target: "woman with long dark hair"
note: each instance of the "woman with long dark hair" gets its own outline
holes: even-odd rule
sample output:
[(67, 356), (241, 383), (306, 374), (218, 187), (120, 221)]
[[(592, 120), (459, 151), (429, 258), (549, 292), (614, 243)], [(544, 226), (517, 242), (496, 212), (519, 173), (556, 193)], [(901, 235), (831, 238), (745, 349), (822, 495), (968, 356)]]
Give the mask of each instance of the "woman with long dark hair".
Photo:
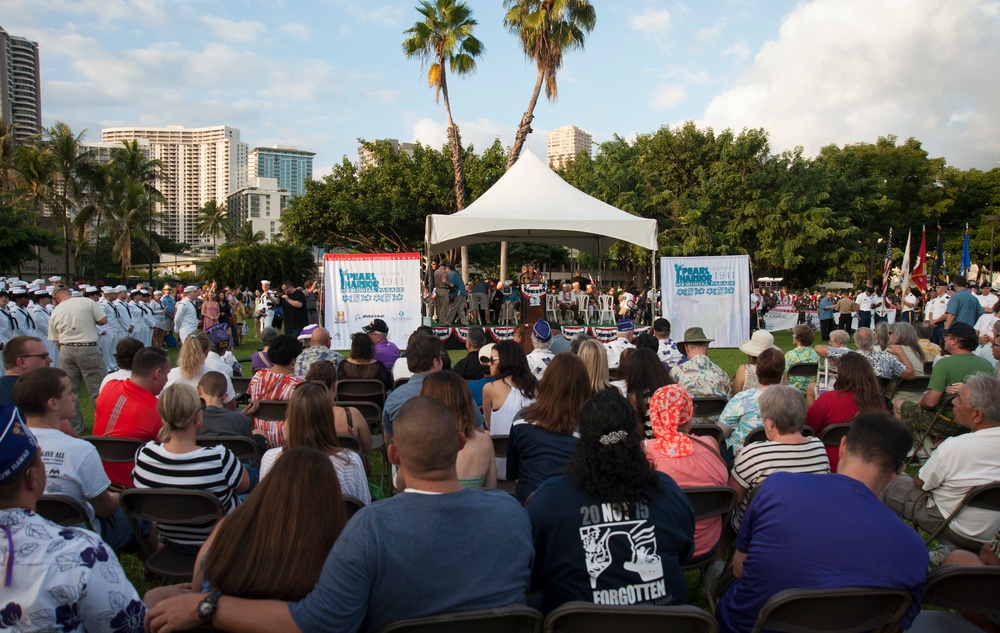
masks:
[(386, 368), (383, 363), (374, 358), (375, 351), (374, 346), (368, 334), (362, 332), (353, 334), (351, 338), (351, 345), (349, 358), (338, 364), (338, 379), (343, 380), (370, 379), (379, 380), (385, 385), (386, 391), (392, 390), (393, 380), (390, 368)]
[(518, 412), (526, 406), (534, 402), (537, 380), (531, 372), (523, 348), (513, 341), (501, 341), (494, 346), (490, 360), (491, 375), (496, 379), (483, 387), (483, 412), (486, 424), (491, 435), (508, 435), (513, 421)]
[(506, 480), (517, 481), (515, 496), (522, 503), (543, 482), (562, 473), (571, 456), (577, 442), (576, 429), (582, 407), (592, 393), (586, 368), (581, 360), (567, 351), (554, 356), (538, 384), (537, 400), (521, 412), (511, 428), (506, 463)]
[[(694, 511), (675, 481), (651, 468), (638, 433), (636, 412), (619, 393), (599, 392), (588, 400), (580, 413), (580, 438), (564, 476), (552, 478), (541, 485), (526, 506), (532, 523), (535, 552), (531, 586), (542, 591), (541, 610), (545, 613), (566, 602), (577, 600), (610, 603), (624, 592), (637, 603), (683, 604), (687, 585), (679, 565), (689, 560), (693, 551)], [(662, 591), (645, 592), (633, 585), (655, 583)]]
[(674, 383), (659, 357), (657, 353), (648, 349), (637, 349), (631, 356), (626, 377), (626, 383), (628, 388), (627, 397), (629, 402), (636, 410), (643, 425), (644, 438), (651, 439), (655, 437), (652, 429), (649, 408), (650, 399), (657, 389)]
[[(851, 352), (838, 358), (836, 383), (833, 390), (822, 393), (807, 410), (806, 422), (818, 435), (827, 426), (849, 422), (860, 413), (882, 412), (886, 410), (885, 403), (877, 377), (867, 359), (859, 354)], [(835, 472), (839, 461), (839, 448), (827, 446), (826, 451), (830, 464), (831, 472)]]

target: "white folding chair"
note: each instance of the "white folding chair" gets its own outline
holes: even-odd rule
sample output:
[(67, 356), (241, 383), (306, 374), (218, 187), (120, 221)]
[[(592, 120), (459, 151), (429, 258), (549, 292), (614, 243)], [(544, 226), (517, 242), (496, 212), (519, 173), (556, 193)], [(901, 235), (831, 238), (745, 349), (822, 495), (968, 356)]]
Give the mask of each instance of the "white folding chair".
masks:
[[(614, 298), (609, 295), (601, 295), (599, 298), (599, 302), (598, 325), (607, 322), (612, 324), (616, 322), (614, 310)], [(606, 316), (608, 320), (604, 320)]]
[(576, 297), (578, 308), (578, 313), (583, 317), (585, 325), (590, 325), (590, 316), (589, 295), (583, 294), (578, 294)]
[(559, 323), (560, 321), (557, 295), (553, 294), (545, 294), (546, 299), (545, 303), (546, 307), (546, 319), (551, 323)]

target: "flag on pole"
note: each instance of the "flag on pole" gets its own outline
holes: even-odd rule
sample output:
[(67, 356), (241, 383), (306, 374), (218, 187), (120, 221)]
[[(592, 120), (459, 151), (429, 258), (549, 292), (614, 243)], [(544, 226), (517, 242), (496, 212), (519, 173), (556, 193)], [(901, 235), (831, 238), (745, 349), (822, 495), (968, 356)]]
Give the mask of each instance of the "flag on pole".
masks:
[(932, 281), (934, 285), (947, 285), (947, 280), (946, 265), (940, 225), (938, 225), (938, 231), (937, 242), (935, 252), (935, 258), (932, 270)]
[(965, 277), (972, 265), (970, 253), (970, 242), (968, 226), (967, 223), (964, 239), (961, 264), (960, 269), (960, 276)]
[(921, 242), (911, 274), (913, 284), (919, 289), (922, 294), (925, 294), (927, 290), (926, 265), (926, 228), (923, 226)]
[(902, 266), (903, 277), (901, 284), (901, 295), (903, 299), (909, 294), (910, 280), (910, 256), (911, 234), (908, 229), (907, 243), (904, 252)]
[(883, 281), (881, 289), (881, 295), (883, 298), (883, 306), (884, 304), (884, 298), (888, 288), (892, 264), (892, 230), (890, 227), (887, 243), (887, 247), (886, 258), (883, 271)]

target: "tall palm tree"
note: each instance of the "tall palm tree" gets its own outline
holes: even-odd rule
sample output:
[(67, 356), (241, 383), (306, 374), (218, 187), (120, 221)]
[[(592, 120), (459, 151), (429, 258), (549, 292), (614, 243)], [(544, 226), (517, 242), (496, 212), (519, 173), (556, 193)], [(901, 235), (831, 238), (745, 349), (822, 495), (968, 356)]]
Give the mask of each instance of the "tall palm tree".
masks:
[(543, 82), (545, 86), (546, 97), (553, 102), (558, 96), (556, 73), (562, 65), (564, 51), (584, 47), (585, 35), (593, 30), (596, 20), (595, 9), (588, 0), (504, 0), (504, 6), (507, 10), (504, 20), (504, 26), (518, 37), (526, 57), (534, 61), (537, 67), (537, 77), (528, 106), (521, 120), (507, 162), (507, 170), (516, 162), (527, 136), (531, 131), (534, 110)]
[(464, 209), (466, 192), (460, 137), (452, 116), (446, 77), (446, 65), (454, 75), (470, 74), (475, 71), (476, 58), (485, 53), (485, 46), (471, 33), (478, 22), (471, 17), (472, 12), (465, 3), (452, 0), (424, 0), (415, 8), (424, 17), (403, 33), (408, 35), (402, 46), (405, 55), (409, 58), (416, 57), (429, 64), (428, 75), (428, 85), (434, 88), (436, 100), (443, 95), (454, 171), (456, 202), (458, 210)]
[[(152, 223), (155, 216), (155, 205), (164, 201), (164, 197), (154, 184), (158, 181), (165, 181), (162, 162), (156, 159), (148, 159), (146, 152), (140, 147), (136, 139), (122, 141), (122, 147), (113, 149), (111, 153), (111, 161), (116, 173), (115, 177), (117, 181), (127, 184), (133, 181), (141, 183), (143, 191), (149, 200), (147, 219), (148, 223), (145, 231), (147, 248), (150, 261), (150, 279), (152, 279), (152, 255), (160, 252), (152, 239), (153, 227)], [(119, 191), (124, 193), (128, 189), (119, 187)]]
[[(58, 165), (54, 155), (37, 143), (17, 145), (14, 149), (12, 163), (16, 196), (21, 199), (23, 207), (31, 211), (37, 222), (47, 205), (51, 207), (54, 200), (55, 192), (53, 185), (57, 178)], [(36, 245), (37, 276), (41, 278), (41, 247)]]
[(123, 183), (120, 199), (112, 206), (108, 232), (117, 237), (113, 246), (114, 257), (120, 260), (123, 283), (131, 266), (133, 240), (148, 244), (153, 253), (159, 254), (159, 249), (146, 228), (151, 225), (154, 213), (154, 200), (147, 192), (145, 183), (128, 177)]
[(250, 246), (261, 243), (266, 242), (267, 238), (263, 231), (254, 231), (252, 223), (248, 221), (243, 224), (237, 229), (233, 233), (230, 243), (237, 245), (243, 245)]
[(224, 205), (219, 205), (215, 199), (208, 201), (199, 211), (196, 219), (195, 230), (196, 234), (203, 236), (210, 236), (213, 241), (213, 254), (217, 254), (216, 241), (217, 237), (225, 236), (229, 223), (227, 215), (227, 211)]
[(46, 131), (47, 140), (46, 149), (53, 154), (57, 164), (60, 185), (55, 194), (52, 209), (58, 217), (62, 226), (65, 245), (64, 253), (65, 261), (65, 274), (70, 275), (70, 261), (71, 257), (70, 246), (73, 242), (72, 228), (73, 230), (72, 218), (81, 201), (83, 194), (83, 188), (79, 172), (80, 166), (89, 159), (89, 155), (81, 155), (79, 148), (87, 130), (75, 136), (69, 126), (62, 122), (57, 122), (54, 126)]
[(121, 181), (113, 164), (100, 164), (95, 161), (88, 161), (77, 167), (82, 190), (81, 206), (74, 220), (77, 232), (76, 252), (78, 256), (83, 245), (87, 243), (91, 234), (94, 240), (94, 275), (100, 274), (99, 266), (100, 258), (100, 240), (102, 232), (102, 221), (110, 215), (110, 209), (120, 197), (118, 189)]

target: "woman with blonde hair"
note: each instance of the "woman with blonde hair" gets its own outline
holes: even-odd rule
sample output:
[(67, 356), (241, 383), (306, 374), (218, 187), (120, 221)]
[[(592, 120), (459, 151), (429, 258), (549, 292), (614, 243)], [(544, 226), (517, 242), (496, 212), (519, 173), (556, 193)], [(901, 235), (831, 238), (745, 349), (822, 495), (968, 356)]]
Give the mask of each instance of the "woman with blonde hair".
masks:
[[(455, 417), (457, 429), (466, 439), (465, 445), (459, 451), (456, 464), (460, 483), (467, 488), (495, 488), (497, 480), (493, 445), (490, 436), (480, 429), (476, 429), (476, 413), (470, 390), (465, 381), (454, 372), (442, 371), (432, 373), (424, 379), (419, 395), (436, 399), (443, 403), (451, 410)], [(400, 473), (396, 480), (397, 487), (402, 486)]]
[(290, 449), (300, 446), (316, 449), (328, 455), (337, 473), (342, 493), (355, 498), (366, 504), (372, 500), (361, 456), (339, 446), (329, 391), (321, 383), (305, 382), (295, 388), (290, 400), (286, 417), (284, 445), (268, 450), (262, 457), (260, 475), (262, 481), (283, 453), (285, 448)]
[[(133, 478), (136, 488), (181, 488), (205, 491), (216, 495), (227, 512), (232, 512), (240, 502), (237, 495), (247, 491), (250, 485), (249, 476), (233, 453), (221, 445), (202, 447), (195, 442), (201, 426), (204, 404), (193, 387), (183, 382), (166, 387), (160, 394), (157, 406), (163, 425), (159, 434), (159, 442), (149, 441), (136, 454)], [(212, 530), (212, 524), (198, 525), (179, 525), (157, 524), (158, 528), (167, 545), (186, 553), (194, 553), (205, 542)]]
[(606, 347), (596, 339), (591, 339), (583, 342), (577, 351), (577, 355), (583, 362), (587, 370), (591, 387), (594, 393), (611, 390), (619, 394), (618, 389), (612, 386), (609, 379), (609, 372)]
[[(202, 376), (210, 370), (205, 364), (205, 360), (211, 348), (208, 336), (203, 332), (195, 332), (185, 340), (178, 357), (178, 366), (171, 369), (168, 373), (166, 387), (178, 383), (184, 383), (196, 389)], [(226, 375), (226, 393), (223, 397), (223, 405), (229, 405), (225, 408), (235, 409), (235, 391), (230, 378)]]

